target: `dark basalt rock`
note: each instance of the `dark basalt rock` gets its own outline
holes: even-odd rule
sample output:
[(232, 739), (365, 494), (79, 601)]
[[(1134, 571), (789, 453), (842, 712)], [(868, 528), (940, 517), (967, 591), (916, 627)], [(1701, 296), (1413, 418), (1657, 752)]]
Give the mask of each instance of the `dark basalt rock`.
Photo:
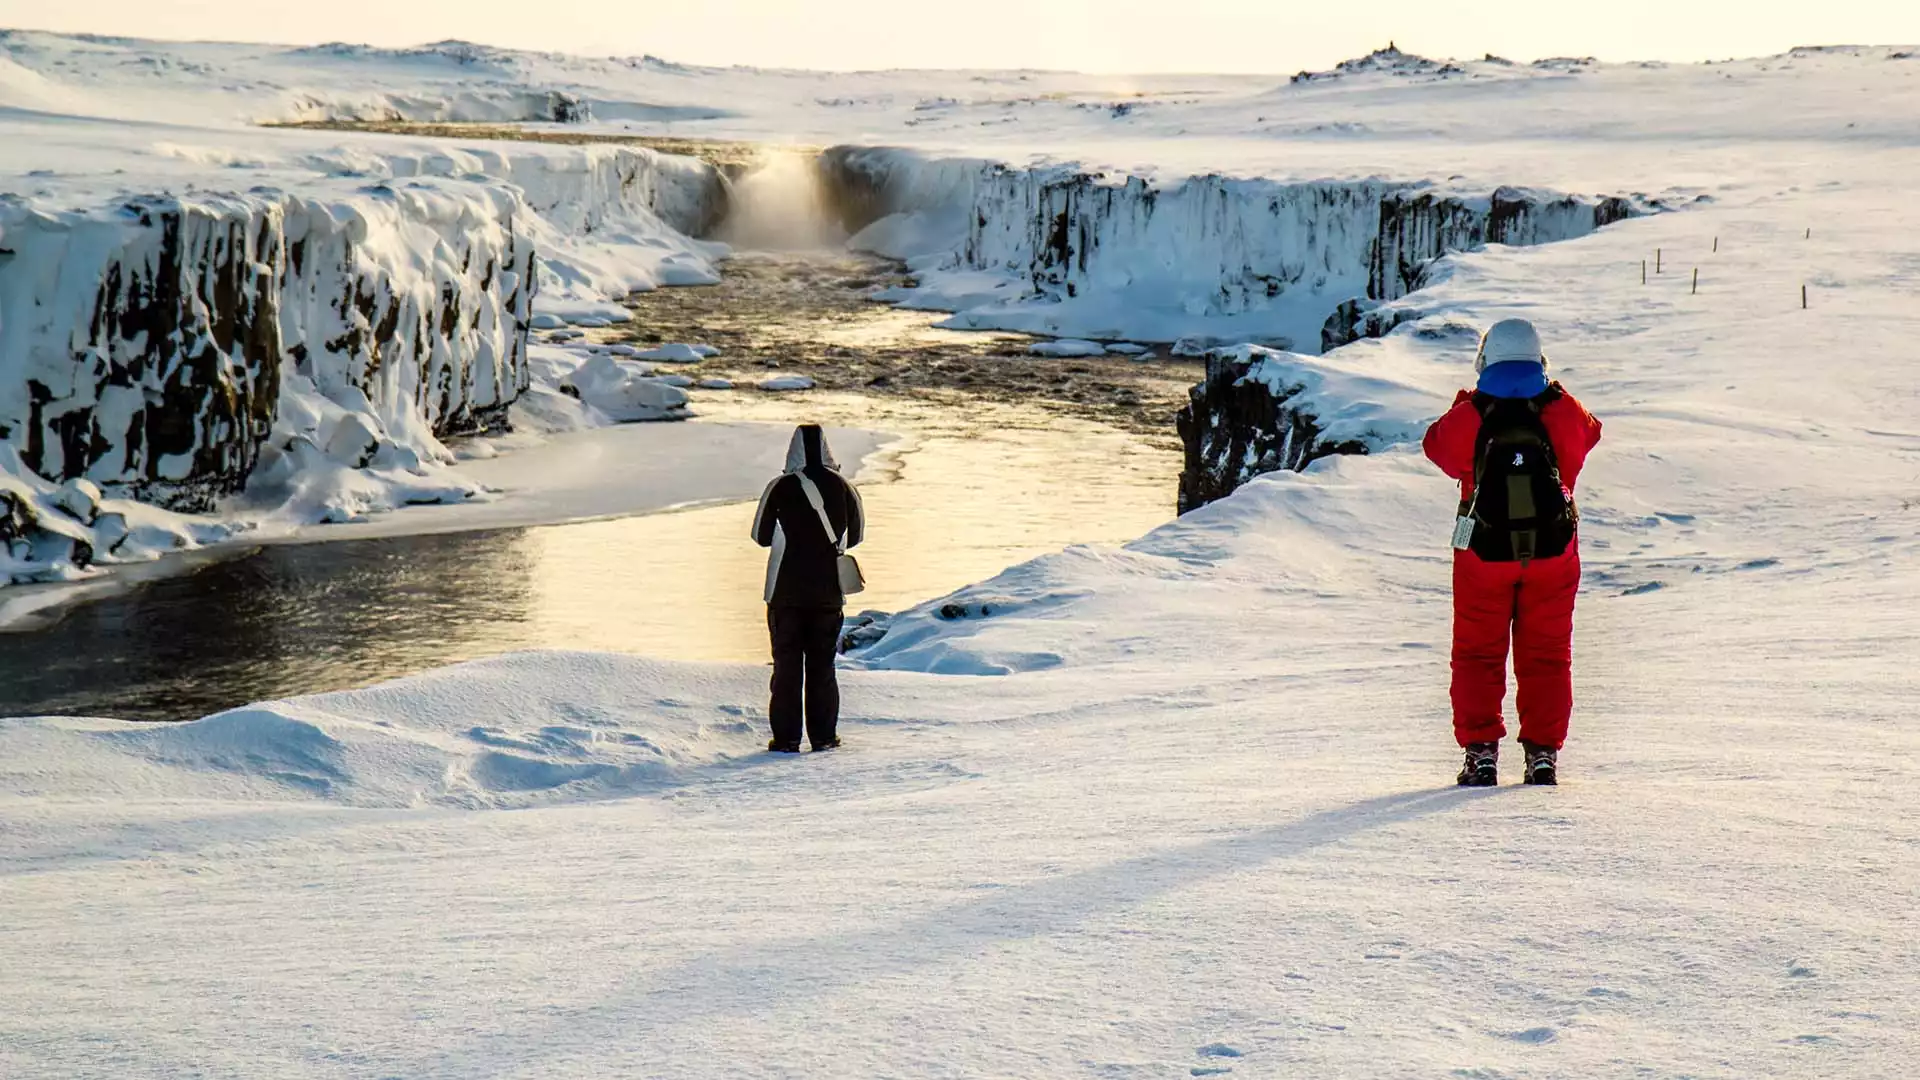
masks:
[[(10, 487), (0, 487), (0, 549), (19, 561), (43, 564), (66, 562), (83, 569), (92, 564), (95, 556), (93, 545), (76, 535), (69, 535), (74, 530), (43, 521), (39, 512), (24, 492)], [(0, 586), (8, 583), (7, 577), (0, 577)]]
[(1282, 470), (1302, 471), (1314, 460), (1336, 454), (1365, 454), (1365, 445), (1355, 441), (1328, 441), (1315, 415), (1292, 404), (1301, 389), (1297, 387), (1276, 394), (1265, 381), (1246, 379), (1259, 359), (1249, 360), (1224, 350), (1208, 357), (1206, 378), (1191, 390), (1189, 404), (1178, 413), (1177, 422), (1187, 455), (1180, 482), (1179, 511), (1182, 515), (1226, 496), (1257, 475)]
[[(0, 423), (28, 469), (52, 482), (90, 478), (109, 494), (200, 512), (244, 486), (277, 419), (283, 356), (321, 387), (351, 385), (375, 401), (383, 394), (381, 373), (391, 365), (409, 364), (419, 410), (437, 436), (487, 430), (527, 385), (526, 326), (536, 277), (532, 244), (509, 227), (504, 251), (489, 251), (477, 278), (470, 273), (480, 248), (500, 246), (457, 234), (448, 243), (469, 245), (463, 262), (433, 270), (443, 278), (424, 304), (416, 290), (397, 287), (382, 262), (361, 256), (350, 228), (336, 226), (323, 214), (308, 215), (298, 240), (287, 241), (287, 203), (257, 200), (152, 196), (130, 200), (121, 210), (130, 225), (121, 244), (105, 256), (90, 312), (57, 341), (63, 356), (34, 351), (22, 359), (27, 391), (21, 424)], [(483, 329), (471, 298), (475, 289), (493, 294), (507, 337), (491, 354), (469, 343)], [(301, 304), (295, 327), (320, 340), (289, 341), (282, 307)], [(475, 367), (484, 356), (496, 366), (483, 376)], [(336, 331), (314, 324), (320, 312)]]
[(73, 335), (73, 374), (59, 390), (30, 379), (30, 410), (22, 461), (36, 473), (54, 481), (90, 476), (115, 489), (171, 505), (198, 509), (242, 485), (276, 413), (281, 350), (276, 269), (284, 249), (281, 215), (150, 198), (128, 202), (123, 211), (158, 240), (151, 248), (131, 246), (106, 266), (89, 321)]
[(1585, 235), (1603, 226), (1647, 212), (1631, 199), (1614, 196), (1592, 199), (1504, 187), (1496, 190), (1483, 208), (1458, 196), (1406, 191), (1389, 193), (1381, 202), (1379, 230), (1372, 251), (1368, 297), (1380, 301), (1395, 300), (1423, 287), (1432, 264), (1447, 254), (1476, 250), (1492, 243), (1527, 246)]
[(1423, 313), (1416, 310), (1396, 307), (1383, 308), (1371, 300), (1356, 298), (1341, 303), (1328, 318), (1321, 331), (1321, 352), (1325, 353), (1360, 340), (1384, 337), (1399, 326), (1423, 317)]
[(890, 613), (869, 610), (847, 618), (844, 622), (837, 650), (841, 654), (847, 654), (872, 647), (885, 637), (890, 628), (893, 617)]
[(562, 91), (548, 91), (548, 117), (552, 122), (566, 124), (578, 124), (590, 122), (593, 116), (590, 103), (576, 95)]
[(815, 166), (827, 211), (849, 235), (855, 235), (868, 226), (898, 210), (900, 172), (903, 168), (904, 155), (891, 149), (842, 145), (826, 149), (816, 159)]

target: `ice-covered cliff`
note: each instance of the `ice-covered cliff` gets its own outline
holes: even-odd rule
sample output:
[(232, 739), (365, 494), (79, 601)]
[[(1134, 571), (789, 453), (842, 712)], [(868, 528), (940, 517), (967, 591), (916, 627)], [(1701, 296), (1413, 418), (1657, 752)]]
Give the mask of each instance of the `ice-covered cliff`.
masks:
[[(712, 279), (711, 250), (692, 239), (724, 213), (724, 185), (712, 167), (639, 149), (508, 150), (382, 156), (290, 188), (123, 196), (103, 205), (62, 208), (47, 201), (0, 195), (0, 446), (21, 485), (88, 482), (110, 499), (133, 499), (186, 511), (204, 511), (262, 475), (288, 483), (291, 465), (311, 459), (349, 470), (387, 470), (404, 488), (449, 458), (439, 439), (494, 427), (528, 385), (527, 337), (536, 292), (546, 292), (558, 308), (589, 306), (661, 284)], [(428, 483), (395, 499), (459, 497), (471, 487)], [(349, 506), (318, 506), (318, 512), (350, 515), (370, 505), (363, 489)]]
[(1207, 356), (1206, 377), (1190, 391), (1190, 401), (1177, 417), (1185, 451), (1178, 506), (1182, 514), (1225, 497), (1257, 475), (1285, 470), (1301, 471), (1314, 461), (1335, 454), (1361, 454), (1417, 440), (1425, 422), (1445, 401), (1406, 376), (1405, 358), (1332, 356), (1318, 357), (1244, 345), (1214, 350)]
[(525, 386), (525, 329), (534, 281), (532, 246), (515, 226), (516, 201), (495, 188), (412, 180), (326, 200), (273, 192), (143, 197), (97, 211), (43, 213), (15, 205), (0, 220), (0, 239), (14, 254), (0, 274), (0, 434), (30, 471), (52, 481), (86, 478), (108, 491), (185, 509), (200, 509), (243, 486), (280, 414), (283, 368), (377, 420), (376, 430), (421, 450), (430, 437), (484, 427)]
[(1201, 175), (1166, 183), (1059, 167), (1017, 168), (959, 160), (932, 161), (907, 152), (842, 148), (823, 157), (823, 177), (847, 227), (864, 229), (855, 243), (913, 259), (919, 286), (891, 296), (908, 304), (956, 311), (956, 327), (1002, 328), (1096, 340), (1191, 341), (1272, 346), (1258, 356), (1239, 350), (1216, 354), (1180, 420), (1188, 461), (1180, 503), (1187, 510), (1223, 496), (1259, 472), (1300, 468), (1326, 453), (1364, 452), (1368, 441), (1331, 432), (1293, 383), (1268, 379), (1284, 349), (1333, 350), (1362, 339), (1383, 336), (1424, 314), (1414, 298), (1440, 259), (1494, 244), (1527, 246), (1579, 238), (1611, 223), (1660, 209), (1660, 202), (1637, 196), (1587, 196), (1513, 186), (1480, 194), (1426, 182), (1375, 179), (1303, 182)]
[(964, 265), (977, 270), (1012, 270), (1027, 277), (1035, 294), (1056, 299), (1129, 292), (1174, 298), (1194, 314), (1239, 315), (1268, 306), (1288, 294), (1343, 295), (1364, 287), (1371, 245), (1380, 230), (1387, 185), (1377, 182), (1291, 184), (1200, 175), (1161, 189), (1138, 177), (1113, 178), (1069, 170), (1021, 170), (990, 169), (976, 189), (973, 221), (963, 253)]
[(1609, 224), (1649, 212), (1659, 205), (1643, 198), (1620, 196), (1589, 197), (1527, 188), (1502, 187), (1482, 199), (1424, 190), (1393, 191), (1381, 201), (1378, 232), (1372, 244), (1367, 297), (1384, 301), (1397, 299), (1423, 287), (1427, 270), (1445, 254), (1474, 250), (1489, 244), (1530, 246), (1582, 237)]
[(1658, 204), (1636, 196), (1587, 196), (1509, 186), (1482, 195), (1422, 181), (1360, 180), (1292, 181), (1199, 175), (1166, 182), (1059, 167), (1016, 168), (965, 160), (928, 160), (910, 152), (842, 148), (822, 158), (831, 201), (866, 246), (915, 259), (922, 281), (906, 302), (961, 312), (955, 324), (1098, 339), (1171, 341), (1192, 335), (1314, 349), (1326, 333), (1339, 344), (1388, 325), (1362, 317), (1375, 305), (1417, 291), (1436, 260), (1493, 243), (1530, 245), (1580, 237), (1614, 221), (1652, 211)]

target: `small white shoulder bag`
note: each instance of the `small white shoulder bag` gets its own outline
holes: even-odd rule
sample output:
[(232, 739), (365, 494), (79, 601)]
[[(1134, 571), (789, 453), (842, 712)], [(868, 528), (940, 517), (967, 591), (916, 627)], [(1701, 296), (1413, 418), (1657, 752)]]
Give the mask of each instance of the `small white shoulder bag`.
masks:
[(802, 472), (796, 474), (808, 501), (819, 517), (821, 523), (837, 553), (836, 567), (841, 591), (848, 596), (864, 591), (865, 585), (863, 573), (855, 557), (846, 552), (844, 538), (836, 532), (826, 511), (821, 493), (812, 480)]

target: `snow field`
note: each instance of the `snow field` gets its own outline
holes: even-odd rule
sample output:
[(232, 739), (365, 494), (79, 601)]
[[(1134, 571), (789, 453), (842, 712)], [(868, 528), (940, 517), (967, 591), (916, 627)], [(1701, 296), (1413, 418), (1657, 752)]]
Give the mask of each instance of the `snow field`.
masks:
[[(1047, 1076), (1878, 1077), (1903, 1075), (1917, 1041), (1915, 646), (1920, 645), (1920, 429), (1915, 429), (1916, 160), (1906, 62), (1875, 50), (1693, 67), (1382, 72), (1116, 111), (1041, 100), (1055, 76), (818, 76), (843, 105), (773, 107), (750, 91), (798, 77), (637, 67), (643, 78), (732, 89), (741, 111), (707, 130), (828, 130), (920, 109), (926, 153), (1069, 147), (1089, 160), (1159, 160), (1174, 175), (1224, 168), (1477, 175), (1575, 190), (1710, 185), (1715, 200), (1557, 244), (1448, 257), (1428, 276), (1413, 323), (1321, 358), (1263, 352), (1262, 377), (1295, 384), (1376, 452), (1267, 477), (1122, 549), (1073, 547), (907, 612), (845, 669), (847, 749), (815, 760), (763, 757), (765, 669), (571, 653), (507, 657), (354, 693), (261, 705), (165, 731), (91, 720), (0, 720), (1, 1074), (65, 1076)], [(1450, 488), (1406, 442), (1470, 376), (1469, 327), (1516, 314), (1538, 322), (1559, 375), (1608, 425), (1581, 485), (1586, 582), (1576, 642), (1576, 718), (1559, 790), (1455, 791), (1446, 709)], [(1677, 271), (1640, 284), (1639, 263), (1657, 248)], [(1005, 278), (967, 277), (989, 299)], [(980, 134), (980, 119), (1029, 116)]]
[[(1872, 418), (1912, 389), (1876, 361), (1916, 316), (1885, 300), (1905, 284), (1875, 216), (1793, 258), (1858, 264), (1844, 297), (1806, 314), (1773, 302), (1773, 209), (1662, 217), (1571, 244), (1465, 257), (1433, 301), (1460, 319), (1520, 311), (1539, 319), (1560, 371), (1610, 426), (1586, 480), (1588, 588), (1580, 613), (1575, 732), (1562, 789), (1457, 792), (1445, 722), (1448, 485), (1406, 446), (1266, 478), (1123, 549), (1070, 549), (906, 614), (846, 674), (848, 751), (818, 760), (760, 756), (764, 669), (564, 654), (504, 658), (367, 691), (258, 708), (135, 742), (97, 722), (12, 721), (0, 728), (16, 835), (0, 889), (31, 952), (3, 992), (12, 1065), (161, 1076), (186, 1059), (236, 1075), (1191, 1075), (1739, 1076), (1889, 1076), (1914, 1049), (1911, 791), (1920, 744), (1900, 727), (1913, 694), (1915, 536), (1899, 509), (1911, 453)], [(1620, 274), (1642, 246), (1695, 247), (1717, 230), (1731, 287), (1709, 304)], [(1364, 346), (1441, 392), (1467, 369), (1460, 350), (1401, 334)], [(1834, 342), (1834, 378), (1809, 386), (1801, 346)], [(188, 947), (210, 922), (228, 928), (217, 953)], [(1844, 487), (1818, 482), (1837, 459), (1850, 462)]]

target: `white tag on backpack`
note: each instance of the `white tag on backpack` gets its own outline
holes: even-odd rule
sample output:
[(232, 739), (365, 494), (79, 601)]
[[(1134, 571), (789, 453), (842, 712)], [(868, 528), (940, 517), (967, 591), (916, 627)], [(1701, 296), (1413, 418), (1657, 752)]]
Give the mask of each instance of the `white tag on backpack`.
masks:
[(1475, 522), (1471, 516), (1462, 515), (1457, 517), (1452, 536), (1452, 547), (1456, 550), (1469, 550), (1474, 534)]

